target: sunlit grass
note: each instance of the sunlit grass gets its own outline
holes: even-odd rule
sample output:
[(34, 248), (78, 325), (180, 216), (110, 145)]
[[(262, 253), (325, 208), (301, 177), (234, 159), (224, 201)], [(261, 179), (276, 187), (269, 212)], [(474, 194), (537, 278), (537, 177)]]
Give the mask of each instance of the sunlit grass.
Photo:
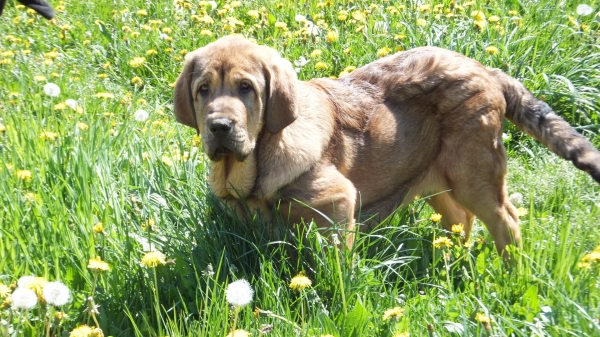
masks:
[[(459, 336), (600, 336), (600, 263), (594, 250), (599, 244), (600, 188), (588, 177), (507, 124), (506, 143), (510, 155), (509, 190), (521, 208), (524, 245), (517, 267), (508, 271), (498, 257), (486, 231), (478, 222), (468, 246), (460, 246), (458, 229), (451, 246), (435, 240), (445, 236), (423, 199), (417, 200), (368, 233), (359, 233), (354, 251), (342, 251), (318, 233), (310, 221), (287, 232), (285, 240), (275, 239), (259, 219), (247, 224), (221, 214), (206, 186), (207, 162), (191, 129), (176, 124), (172, 115), (172, 88), (186, 53), (228, 34), (236, 33), (276, 49), (294, 64), (301, 79), (343, 75), (386, 54), (428, 44), (452, 49), (519, 78), (526, 86), (597, 144), (600, 78), (599, 9), (588, 15), (578, 15), (575, 3), (498, 1), (409, 3), (389, 1), (374, 2), (158, 1), (79, 2), (53, 2), (58, 17), (50, 23), (10, 0), (0, 20), (0, 296), (0, 336), (97, 335), (99, 327), (105, 336), (228, 336), (234, 326), (255, 336)], [(69, 303), (53, 309), (40, 300), (33, 309), (13, 309), (8, 297), (21, 277), (31, 275), (65, 283), (73, 295)], [(226, 300), (227, 285), (244, 278), (255, 291), (250, 305), (233, 307)], [(312, 281), (300, 290), (292, 278), (301, 274)], [(44, 90), (48, 83), (56, 84), (61, 92)]]

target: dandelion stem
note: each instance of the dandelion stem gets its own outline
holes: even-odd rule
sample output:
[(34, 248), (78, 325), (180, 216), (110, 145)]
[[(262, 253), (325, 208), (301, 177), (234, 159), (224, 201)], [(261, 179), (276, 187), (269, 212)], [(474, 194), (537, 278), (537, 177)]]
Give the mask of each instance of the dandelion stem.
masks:
[(156, 268), (153, 268), (154, 286), (155, 307), (156, 316), (159, 332), (159, 336), (163, 336), (162, 330), (162, 326), (160, 316), (160, 306), (158, 294), (158, 286)]
[(231, 337), (235, 337), (235, 333), (237, 322), (239, 312), (240, 308), (240, 307), (237, 306), (233, 309), (235, 310), (233, 323), (232, 328)]
[(336, 244), (334, 247), (336, 263), (338, 268), (338, 276), (339, 278), (341, 295), (344, 314), (347, 315), (348, 313), (346, 304), (345, 293), (343, 278), (341, 265), (339, 255), (339, 249)]
[(9, 337), (9, 330), (8, 328), (11, 323), (11, 318), (13, 310), (11, 310), (9, 309), (8, 317), (7, 320), (7, 324), (5, 332), (5, 337)]

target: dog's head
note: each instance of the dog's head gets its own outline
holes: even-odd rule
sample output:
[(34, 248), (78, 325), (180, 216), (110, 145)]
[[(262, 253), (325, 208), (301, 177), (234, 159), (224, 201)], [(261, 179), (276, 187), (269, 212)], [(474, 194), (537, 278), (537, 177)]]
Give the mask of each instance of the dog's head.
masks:
[(269, 133), (276, 134), (294, 121), (297, 115), (295, 83), (297, 79), (295, 71), (289, 62), (278, 55), (273, 49), (255, 44), (241, 37), (227, 36), (190, 53), (186, 56), (184, 68), (176, 82), (174, 94), (174, 111), (177, 121), (196, 129), (203, 139), (204, 150), (211, 160), (218, 161), (231, 154), (239, 161), (243, 161), (254, 149), (258, 136), (264, 127)]

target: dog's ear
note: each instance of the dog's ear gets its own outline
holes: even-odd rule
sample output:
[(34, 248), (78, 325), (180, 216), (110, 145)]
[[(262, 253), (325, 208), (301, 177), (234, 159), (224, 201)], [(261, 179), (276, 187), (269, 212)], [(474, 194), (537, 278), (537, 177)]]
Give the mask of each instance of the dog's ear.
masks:
[(267, 81), (267, 98), (265, 114), (265, 123), (268, 132), (272, 134), (277, 133), (296, 120), (297, 116), (297, 105), (296, 88), (297, 76), (290, 62), (286, 59), (282, 58), (274, 51), (270, 63), (265, 65)]
[(175, 84), (174, 93), (174, 112), (176, 119), (178, 122), (196, 129), (199, 129), (196, 121), (193, 95), (191, 86), (192, 76), (195, 69), (196, 58), (199, 51), (196, 51), (186, 55), (184, 67)]

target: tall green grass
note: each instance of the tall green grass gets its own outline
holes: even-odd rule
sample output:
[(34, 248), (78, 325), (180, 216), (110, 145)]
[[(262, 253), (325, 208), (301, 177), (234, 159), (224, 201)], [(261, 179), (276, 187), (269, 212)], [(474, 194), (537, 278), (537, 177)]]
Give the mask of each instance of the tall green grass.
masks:
[[(340, 251), (308, 221), (277, 237), (258, 219), (249, 223), (229, 218), (218, 209), (206, 185), (208, 163), (190, 129), (176, 124), (172, 115), (172, 88), (186, 53), (229, 33), (237, 33), (275, 48), (291, 61), (308, 60), (298, 70), (300, 79), (338, 75), (347, 67), (367, 64), (385, 53), (426, 45), (450, 48), (515, 76), (597, 144), (600, 74), (598, 6), (587, 17), (576, 14), (577, 3), (557, 4), (551, 1), (401, 2), (234, 1), (218, 2), (215, 9), (208, 2), (166, 1), (54, 2), (58, 16), (51, 24), (9, 0), (0, 24), (0, 284), (12, 285), (22, 276), (33, 275), (63, 282), (72, 290), (72, 302), (57, 309), (69, 315), (63, 319), (50, 318), (50, 309), (43, 303), (25, 313), (12, 309), (4, 294), (0, 299), (0, 336), (45, 336), (48, 325), (53, 335), (67, 335), (80, 325), (99, 326), (106, 336), (227, 336), (233, 323), (233, 311), (224, 298), (228, 283), (245, 277), (256, 291), (251, 305), (240, 310), (237, 326), (255, 335), (268, 334), (278, 336), (402, 336), (403, 332), (415, 336), (600, 336), (600, 266), (582, 264), (582, 258), (599, 245), (600, 187), (589, 178), (507, 124), (506, 145), (509, 151), (509, 192), (523, 195), (519, 206), (528, 211), (521, 220), (524, 243), (516, 268), (505, 269), (482, 225), (477, 223), (469, 247), (433, 248), (432, 241), (446, 234), (430, 218), (432, 211), (422, 199), (397, 212), (369, 233), (359, 233), (354, 251)], [(166, 255), (165, 264), (149, 268), (140, 263), (147, 251), (160, 251)], [(312, 280), (312, 286), (299, 292), (289, 287), (290, 280), (301, 271)], [(94, 274), (88, 267), (89, 259), (97, 256), (110, 265), (110, 271)], [(296, 16), (303, 15), (320, 29), (319, 35), (304, 34)], [(42, 87), (50, 81), (62, 89), (58, 97), (47, 96)], [(140, 108), (150, 113), (147, 121), (136, 121), (133, 114)], [(63, 104), (68, 98), (78, 101), (77, 110)], [(385, 311), (400, 306), (391, 319), (384, 319)], [(19, 170), (29, 170), (32, 178), (20, 179)], [(142, 56), (146, 60), (139, 68), (130, 62)], [(336, 31), (338, 39), (325, 39), (329, 31)], [(244, 24), (232, 27), (232, 17)], [(102, 98), (98, 93), (111, 93), (113, 98)], [(310, 57), (317, 48), (321, 56)]]

